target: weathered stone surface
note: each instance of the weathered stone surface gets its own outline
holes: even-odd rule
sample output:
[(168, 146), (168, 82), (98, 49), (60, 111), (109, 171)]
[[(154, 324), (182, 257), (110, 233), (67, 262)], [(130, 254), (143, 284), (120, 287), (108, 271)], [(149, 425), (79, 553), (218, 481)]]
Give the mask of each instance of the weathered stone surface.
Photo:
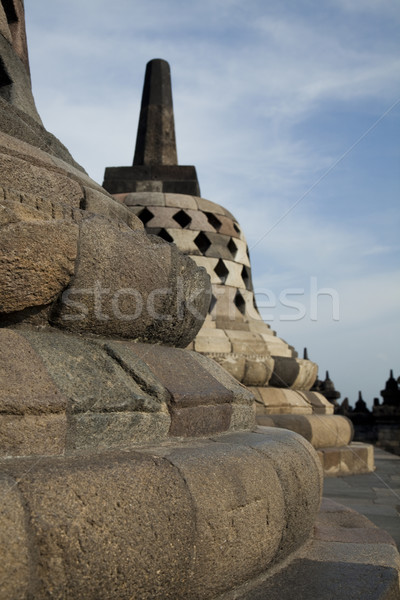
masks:
[(212, 360), (196, 352), (192, 354), (193, 359), (199, 362), (207, 371), (210, 374), (226, 388), (232, 392), (235, 405), (236, 404), (246, 405), (253, 408), (254, 402), (254, 395), (246, 387), (242, 385), (233, 377)]
[(81, 204), (81, 208), (89, 212), (107, 217), (116, 220), (120, 220), (127, 224), (132, 230), (143, 230), (144, 228), (143, 223), (130, 211), (123, 205), (117, 202), (106, 194), (88, 187), (84, 187), (85, 196), (84, 200)]
[(353, 434), (352, 426), (350, 421), (344, 417), (337, 415), (318, 415), (285, 414), (281, 415), (269, 415), (273, 420), (277, 427), (281, 427), (292, 430), (301, 435), (311, 443), (314, 448), (335, 447), (347, 446), (351, 442)]
[(299, 366), (299, 371), (297, 376), (295, 380), (292, 385), (293, 389), (303, 390), (307, 391), (311, 388), (315, 381), (317, 377), (318, 371), (318, 365), (315, 363), (308, 360), (300, 359), (296, 359)]
[[(287, 525), (284, 530), (276, 556), (276, 560), (281, 560), (307, 539), (314, 522), (315, 516), (319, 508), (323, 482), (322, 470), (317, 454), (310, 444), (301, 437), (287, 430), (259, 427), (256, 433), (250, 434), (227, 434), (227, 441), (239, 442), (249, 446), (268, 457), (278, 475), (282, 488), (285, 505), (285, 518)], [(293, 485), (293, 476), (296, 472), (296, 485)]]
[(62, 455), (65, 450), (68, 425), (67, 424), (67, 417), (65, 413), (55, 414), (25, 414), (21, 415), (15, 414), (3, 414), (0, 414), (0, 456), (4, 457), (19, 456), (39, 456)]
[(263, 415), (280, 414), (312, 414), (312, 405), (297, 391), (289, 389), (270, 387), (252, 387), (251, 390), (253, 393), (258, 392), (257, 396), (258, 402), (257, 407), (258, 419), (262, 419)]
[(1, 599), (25, 600), (27, 591), (31, 574), (30, 569), (30, 556), (28, 536), (26, 529), (26, 517), (22, 498), (14, 480), (0, 472), (0, 546), (3, 550), (0, 565), (0, 595)]
[(227, 431), (231, 427), (232, 409), (232, 404), (224, 404), (220, 405), (205, 405), (191, 406), (182, 408), (173, 405), (170, 407), (171, 423), (169, 435), (176, 437), (199, 437)]
[(101, 413), (130, 412), (135, 411), (153, 413), (161, 410), (161, 401), (142, 390), (129, 373), (100, 346), (96, 341), (66, 334), (56, 331), (32, 331), (20, 329), (20, 334), (30, 342), (45, 365), (48, 372), (62, 394), (69, 399), (69, 414), (88, 413)]
[(262, 386), (267, 385), (273, 371), (274, 365), (274, 360), (269, 355), (264, 357), (246, 357), (246, 363), (244, 376), (242, 380), (244, 385), (253, 386)]
[(168, 459), (182, 474), (193, 498), (196, 515), (196, 552), (193, 558), (189, 598), (214, 598), (225, 589), (229, 588), (260, 572), (273, 560), (281, 538), (284, 520), (284, 499), (279, 479), (271, 463), (266, 456), (243, 445), (227, 442), (192, 448), (188, 451), (183, 448), (167, 454)]
[(270, 380), (270, 386), (276, 387), (280, 388), (291, 387), (295, 381), (299, 373), (300, 368), (298, 363), (295, 359), (278, 356), (273, 356), (275, 362), (274, 366), (274, 370)]
[[(35, 464), (27, 462), (15, 465), (18, 489), (27, 508), (27, 518), (30, 524), (31, 572), (27, 593), (38, 600), (51, 597), (84, 598), (88, 600), (141, 598), (145, 600), (186, 597), (188, 571), (191, 563), (195, 524), (191, 499), (186, 485), (181, 476), (169, 462), (126, 452), (125, 455), (89, 457), (51, 461), (45, 458)], [(5, 560), (8, 567), (16, 553), (15, 544), (8, 546)], [(20, 564), (27, 549), (21, 540), (21, 551), (15, 564), (21, 569)], [(12, 523), (4, 530), (12, 539), (18, 531)]]
[(0, 413), (12, 415), (64, 413), (68, 404), (66, 398), (55, 385), (39, 355), (27, 340), (16, 331), (5, 329), (0, 329), (0, 379), (1, 383), (0, 390)]
[(53, 169), (45, 168), (43, 164), (36, 164), (31, 160), (25, 160), (17, 157), (2, 153), (0, 156), (1, 184), (5, 187), (15, 188), (17, 183), (18, 191), (23, 192), (40, 195), (47, 197), (50, 190), (53, 199), (68, 205), (75, 207), (79, 207), (80, 203), (83, 199), (83, 192), (81, 187), (78, 182), (68, 177), (66, 173), (55, 167)]
[(234, 398), (233, 393), (212, 376), (195, 358), (195, 354), (191, 352), (157, 346), (153, 347), (140, 344), (131, 344), (131, 351), (137, 354), (149, 367), (168, 391), (170, 395), (171, 436), (200, 436), (228, 430), (230, 425), (232, 410), (231, 403)]
[(207, 356), (211, 358), (227, 371), (229, 374), (239, 381), (243, 381), (246, 365), (246, 359), (244, 355), (230, 353), (228, 354), (213, 354), (212, 352), (208, 352)]
[(207, 273), (200, 271), (190, 259), (181, 255), (176, 248), (155, 237), (150, 238), (139, 231), (133, 232), (98, 216), (82, 221), (78, 263), (73, 281), (64, 294), (58, 310), (52, 319), (57, 325), (73, 331), (84, 331), (107, 335), (114, 335), (147, 341), (158, 342), (185, 347), (200, 329), (208, 309), (210, 292)]
[(78, 241), (78, 226), (73, 223), (67, 223), (63, 221), (45, 222), (28, 222), (12, 223), (2, 229), (0, 244), (0, 312), (7, 313), (23, 310), (28, 307), (45, 305), (55, 300), (58, 295), (68, 284), (74, 272)]
[(68, 454), (79, 454), (83, 451), (97, 451), (113, 449), (127, 449), (151, 442), (155, 443), (165, 441), (170, 432), (171, 422), (171, 417), (166, 408), (163, 407), (159, 412), (151, 413), (138, 411), (114, 412), (89, 412), (70, 415), (68, 424), (67, 441), (66, 447)]

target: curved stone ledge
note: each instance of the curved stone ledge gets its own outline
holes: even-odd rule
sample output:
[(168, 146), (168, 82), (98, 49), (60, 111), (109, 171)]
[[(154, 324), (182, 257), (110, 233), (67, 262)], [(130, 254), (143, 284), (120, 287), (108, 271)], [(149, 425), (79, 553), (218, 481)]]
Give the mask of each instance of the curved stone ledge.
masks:
[(257, 433), (225, 434), (213, 439), (170, 443), (137, 451), (117, 452), (77, 457), (48, 457), (0, 461), (0, 469), (8, 478), (2, 487), (1, 530), (8, 540), (6, 555), (2, 566), (12, 577), (10, 592), (13, 598), (32, 597), (38, 600), (51, 597), (82, 598), (88, 600), (138, 598), (142, 600), (189, 599), (210, 599), (258, 575), (302, 545), (309, 537), (318, 507), (321, 490), (320, 470), (312, 447), (300, 437), (288, 431), (261, 430)]
[(293, 414), (277, 415), (270, 414), (266, 417), (267, 421), (263, 424), (263, 415), (258, 415), (257, 420), (260, 425), (264, 424), (270, 426), (272, 421), (275, 426), (291, 430), (301, 435), (317, 449), (327, 447), (340, 447), (348, 445), (351, 441), (353, 436), (353, 428), (350, 420), (345, 417), (338, 415), (319, 415), (315, 414), (307, 415), (297, 415)]

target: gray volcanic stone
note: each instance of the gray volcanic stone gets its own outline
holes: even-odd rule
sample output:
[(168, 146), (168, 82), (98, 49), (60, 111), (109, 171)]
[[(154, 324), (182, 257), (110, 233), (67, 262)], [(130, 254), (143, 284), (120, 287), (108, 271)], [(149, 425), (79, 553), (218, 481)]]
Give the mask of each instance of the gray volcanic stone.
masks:
[(64, 294), (58, 307), (53, 316), (53, 323), (71, 331), (82, 331), (186, 347), (194, 337), (202, 324), (207, 312), (211, 292), (209, 278), (204, 269), (199, 269), (191, 259), (182, 255), (175, 247), (154, 236), (150, 237), (139, 231), (133, 231), (121, 223), (114, 223), (97, 216), (82, 221), (79, 249), (79, 259), (76, 266), (75, 277)]
[(28, 307), (45, 305), (55, 300), (58, 295), (68, 284), (74, 272), (77, 250), (79, 229), (76, 224), (62, 221), (44, 222), (37, 221), (12, 223), (1, 229), (0, 250), (0, 312), (8, 313), (22, 310)]
[(8, 550), (2, 553), (2, 558), (0, 562), (0, 597), (5, 600), (10, 599), (21, 600), (26, 597), (26, 590), (29, 586), (30, 574), (30, 555), (25, 511), (22, 497), (13, 479), (0, 472), (0, 548)]

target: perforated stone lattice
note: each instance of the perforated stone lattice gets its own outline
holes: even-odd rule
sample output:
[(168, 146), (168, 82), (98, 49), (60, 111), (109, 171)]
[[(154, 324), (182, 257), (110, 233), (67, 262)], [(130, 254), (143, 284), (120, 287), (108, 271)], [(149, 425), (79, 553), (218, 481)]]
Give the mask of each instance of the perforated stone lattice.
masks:
[(246, 304), (245, 300), (239, 290), (237, 290), (234, 300), (234, 303), (236, 307), (242, 315), (245, 315), (246, 309)]
[[(129, 205), (141, 220), (148, 232), (158, 236), (170, 243), (175, 243), (186, 253), (193, 256), (198, 262), (199, 266), (204, 266), (208, 271), (214, 286), (228, 286), (233, 289), (235, 307), (244, 317), (248, 316), (247, 309), (253, 310), (252, 292), (251, 269), (248, 262), (249, 252), (239, 226), (231, 216), (208, 208), (207, 204), (213, 204), (205, 200), (200, 200), (205, 204), (204, 208), (200, 205), (197, 212), (195, 206), (198, 202), (197, 198), (186, 196), (174, 198), (173, 195), (154, 194), (154, 199), (150, 194), (145, 198), (138, 195), (138, 204), (136, 208), (130, 196)], [(213, 312), (219, 303), (218, 296), (215, 290), (210, 302), (209, 313)], [(145, 199), (145, 206), (138, 205)], [(225, 306), (226, 300), (224, 299), (221, 306)]]
[(174, 216), (173, 214), (173, 219), (183, 228), (187, 227), (190, 223), (191, 223), (192, 219), (184, 210), (179, 210)]
[(146, 208), (145, 208), (137, 215), (144, 225), (145, 226), (154, 216), (154, 215), (151, 211)]
[(225, 283), (229, 274), (229, 271), (224, 262), (221, 258), (218, 262), (214, 269), (215, 273), (217, 274), (221, 281), (221, 283)]
[(232, 238), (231, 238), (227, 245), (229, 250), (232, 255), (233, 258), (235, 258), (238, 251), (237, 245), (235, 243)]
[(195, 237), (194, 242), (202, 254), (205, 255), (207, 251), (210, 247), (211, 246), (211, 242), (207, 236), (207, 235), (202, 232), (200, 232), (196, 238)]
[(217, 216), (212, 213), (208, 212), (205, 212), (207, 219), (211, 226), (218, 232), (220, 229), (222, 225), (222, 223), (218, 218)]

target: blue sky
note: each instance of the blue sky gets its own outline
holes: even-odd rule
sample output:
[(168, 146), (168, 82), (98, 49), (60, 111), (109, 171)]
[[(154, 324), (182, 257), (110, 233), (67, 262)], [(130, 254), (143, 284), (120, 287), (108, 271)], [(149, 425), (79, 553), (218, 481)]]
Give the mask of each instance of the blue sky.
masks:
[[(360, 388), (369, 404), (380, 392), (391, 368), (400, 376), (400, 152), (399, 148), (400, 118), (400, 3), (395, 0), (167, 0), (113, 0), (73, 0), (66, 2), (25, 0), (34, 95), (45, 126), (60, 138), (94, 179), (101, 183), (105, 166), (128, 165), (132, 162), (145, 65), (151, 58), (165, 58), (171, 65), (179, 163), (196, 165), (203, 197), (225, 205), (240, 220), (250, 247), (255, 287), (262, 311), (278, 334), (299, 350), (307, 345), (310, 358), (319, 363), (321, 375), (327, 368), (338, 389), (354, 403)], [(301, 302), (305, 310), (303, 318), (279, 300), (281, 293), (291, 302)], [(315, 289), (329, 289), (325, 295), (315, 296)], [(333, 314), (333, 304), (339, 302), (339, 315)]]

